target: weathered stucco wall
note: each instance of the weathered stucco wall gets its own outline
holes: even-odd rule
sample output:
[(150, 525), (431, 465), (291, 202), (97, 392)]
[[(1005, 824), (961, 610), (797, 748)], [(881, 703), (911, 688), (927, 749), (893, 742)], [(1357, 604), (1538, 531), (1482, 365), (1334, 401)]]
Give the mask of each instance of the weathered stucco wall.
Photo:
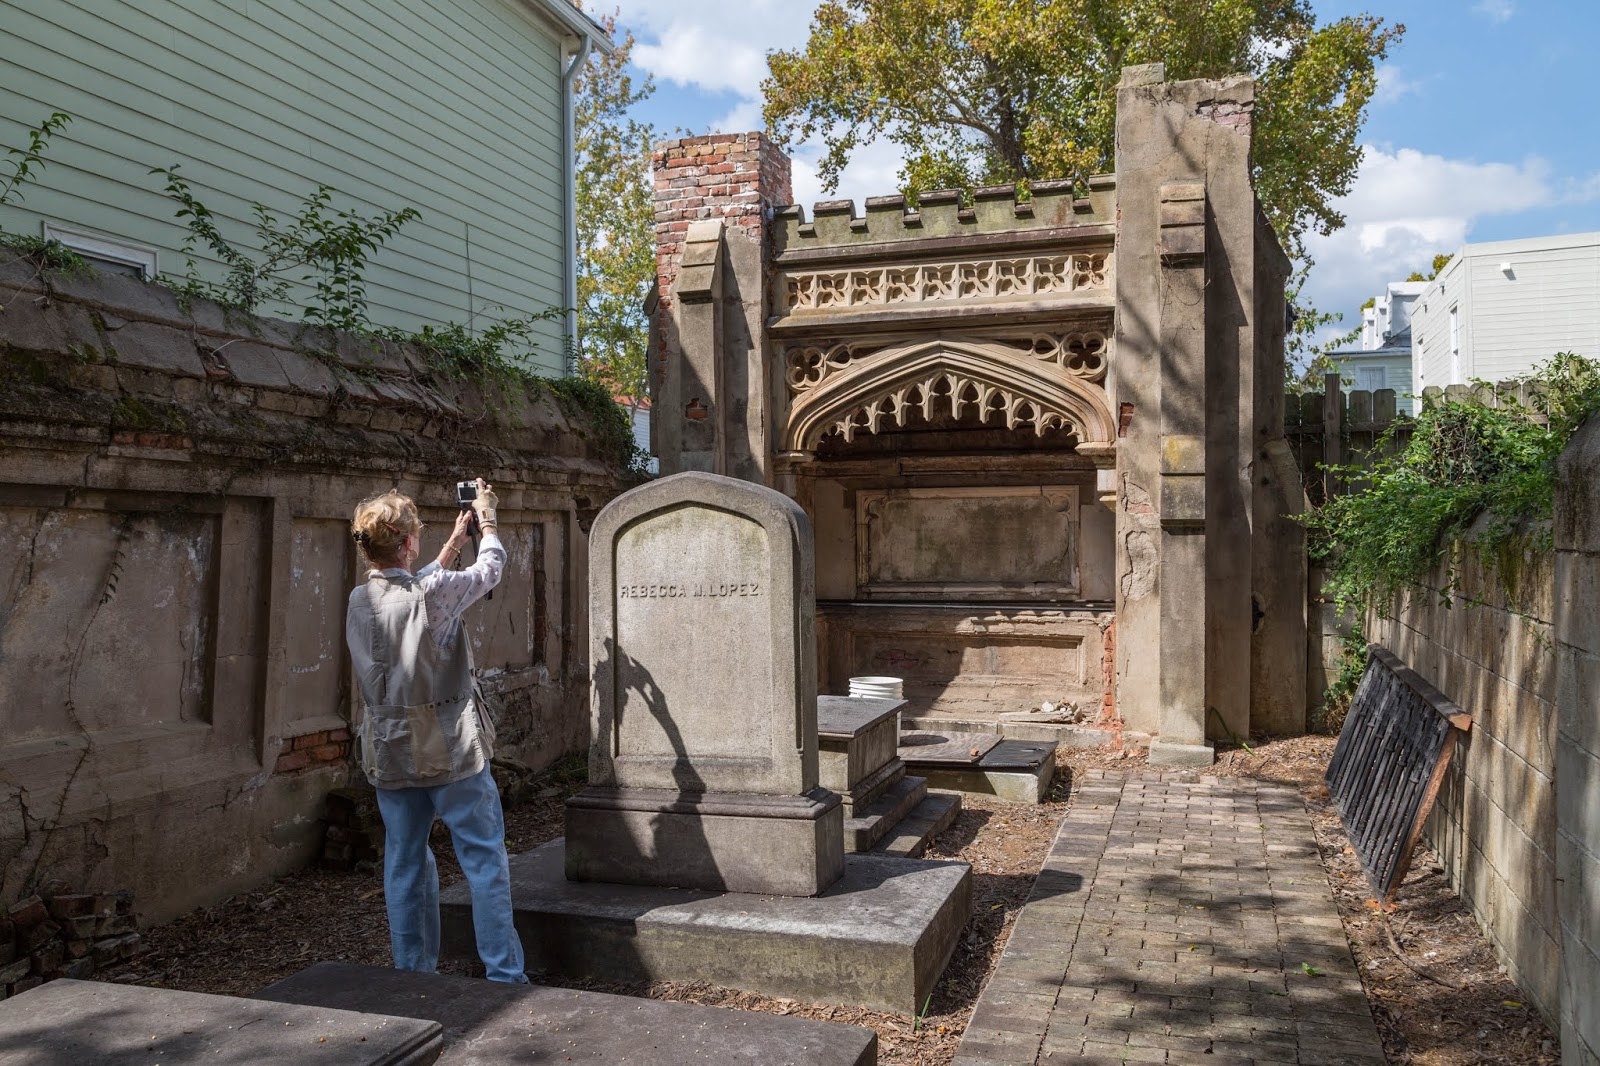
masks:
[(349, 775), (350, 678), (342, 631), (345, 601), (358, 569), (346, 522), (357, 500), (395, 485), (420, 501), (429, 558), (455, 517), (453, 482), (478, 473), (495, 484), (511, 563), (502, 589), (469, 616), (477, 663), (502, 698), (501, 751), (538, 766), (586, 745), (585, 522), (622, 485), (587, 417), (566, 411), (548, 391), (501, 392), (434, 378), (417, 351), (310, 332), (271, 320), (235, 321), (203, 301), (182, 309), (169, 291), (123, 277), (47, 283), (16, 262), (0, 271), (0, 754), (0, 898), (11, 899), (32, 879), (58, 876), (87, 889), (133, 888), (148, 916), (161, 919), (297, 867), (313, 854), (324, 792)]
[(1557, 686), (1556, 892), (1563, 938), (1561, 1024), (1562, 1059), (1567, 1066), (1600, 1066), (1600, 490), (1600, 420), (1593, 419), (1574, 436), (1562, 457), (1555, 512), (1555, 595)]
[(1517, 555), (1509, 571), (1514, 580), (1510, 593), (1469, 548), (1457, 547), (1449, 572), (1442, 568), (1419, 589), (1402, 596), (1388, 613), (1368, 615), (1368, 638), (1389, 649), (1473, 716), (1472, 728), (1460, 741), (1425, 834), (1462, 899), (1469, 905), (1515, 982), (1554, 1020), (1561, 1000), (1558, 962), (1562, 948), (1557, 906), (1556, 818), (1557, 792), (1556, 659), (1553, 640), (1553, 563), (1548, 554)]

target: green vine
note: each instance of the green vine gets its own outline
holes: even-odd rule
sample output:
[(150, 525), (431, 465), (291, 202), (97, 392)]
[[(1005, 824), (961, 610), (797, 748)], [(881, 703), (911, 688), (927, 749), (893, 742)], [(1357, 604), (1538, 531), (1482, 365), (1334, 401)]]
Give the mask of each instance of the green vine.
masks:
[[(27, 147), (7, 147), (6, 152), (11, 171), (0, 178), (0, 205), (22, 201), (22, 187), (34, 179), (35, 172), (45, 168), (44, 156), (52, 137), (72, 121), (71, 116), (63, 112), (54, 112), (29, 131)], [(57, 240), (9, 232), (0, 227), (0, 246), (14, 252), (18, 257), (29, 260), (40, 270), (76, 276), (89, 272), (87, 261)]]
[[(405, 224), (421, 216), (413, 207), (383, 212), (370, 219), (351, 209), (333, 210), (332, 187), (321, 184), (301, 202), (295, 215), (282, 217), (261, 203), (252, 204), (256, 241), (263, 256), (258, 260), (237, 247), (223, 234), (214, 215), (174, 166), (150, 171), (167, 179), (164, 192), (179, 205), (174, 217), (183, 220), (188, 231), (182, 249), (186, 259), (186, 272), (180, 276), (163, 275), (162, 281), (186, 299), (201, 298), (251, 314), (267, 303), (287, 305), (295, 280), (311, 285), (314, 294), (301, 313), (304, 321), (334, 329), (359, 332), (368, 329), (365, 272), (367, 259)], [(220, 284), (202, 278), (195, 256), (202, 243), (227, 268)]]
[[(1458, 587), (1454, 552), (1469, 550), (1514, 605), (1525, 555), (1549, 552), (1557, 460), (1574, 431), (1600, 408), (1600, 364), (1571, 353), (1562, 353), (1536, 368), (1517, 391), (1496, 394), (1492, 386), (1480, 385), (1468, 398), (1449, 398), (1428, 404), (1411, 423), (1407, 445), (1372, 466), (1341, 468), (1350, 483), (1363, 486), (1306, 515), (1311, 557), (1327, 569), (1324, 593), (1341, 613), (1359, 618), (1367, 608), (1387, 604), (1400, 592), (1421, 587), (1426, 576), (1443, 569), (1447, 586), (1439, 591), (1448, 605)], [(1324, 715), (1336, 713), (1358, 682), (1366, 647), (1359, 630), (1346, 640), (1344, 669), (1325, 694)], [(1398, 444), (1395, 428), (1374, 449), (1378, 454)]]

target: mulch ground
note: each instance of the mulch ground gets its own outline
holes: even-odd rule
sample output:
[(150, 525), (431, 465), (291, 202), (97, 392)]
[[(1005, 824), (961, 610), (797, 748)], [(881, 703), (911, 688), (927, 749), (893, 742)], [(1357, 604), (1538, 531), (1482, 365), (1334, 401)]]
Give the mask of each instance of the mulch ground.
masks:
[[(1420, 854), (1399, 893), (1399, 909), (1386, 916), (1369, 907), (1366, 882), (1321, 783), (1333, 738), (1304, 737), (1269, 741), (1221, 753), (1214, 774), (1257, 778), (1298, 786), (1311, 804), (1320, 849), (1392, 1063), (1443, 1066), (1488, 1063), (1530, 1066), (1560, 1061), (1553, 1035), (1509, 981), (1431, 855)], [(943, 1066), (952, 1060), (967, 1018), (995, 964), (1066, 810), (1067, 793), (1075, 774), (1091, 767), (1121, 772), (1143, 768), (1143, 756), (1109, 749), (1062, 750), (1056, 786), (1045, 804), (1026, 806), (967, 796), (956, 822), (936, 839), (928, 857), (964, 860), (973, 866), (973, 910), (950, 965), (921, 1018), (843, 1007), (809, 1004), (698, 984), (669, 983), (635, 986), (585, 983), (576, 987), (869, 1026), (880, 1034), (880, 1063), (910, 1066)], [(148, 931), (149, 951), (111, 979), (221, 994), (249, 994), (322, 959), (384, 966), (390, 963), (381, 882), (376, 874), (311, 869)], [(523, 851), (560, 834), (567, 787), (506, 811), (508, 847)], [(445, 884), (460, 878), (443, 830), (436, 830), (434, 848)], [(472, 973), (470, 965), (444, 964), (447, 972)]]

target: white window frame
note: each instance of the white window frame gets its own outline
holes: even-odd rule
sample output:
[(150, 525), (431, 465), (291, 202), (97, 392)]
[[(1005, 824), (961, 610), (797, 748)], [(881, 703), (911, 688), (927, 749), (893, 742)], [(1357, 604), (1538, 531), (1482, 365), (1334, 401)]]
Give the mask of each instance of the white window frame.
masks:
[(145, 281), (153, 280), (158, 274), (158, 252), (156, 248), (93, 232), (46, 221), (43, 225), (43, 235), (46, 240), (55, 240), (71, 250), (87, 257), (139, 268)]

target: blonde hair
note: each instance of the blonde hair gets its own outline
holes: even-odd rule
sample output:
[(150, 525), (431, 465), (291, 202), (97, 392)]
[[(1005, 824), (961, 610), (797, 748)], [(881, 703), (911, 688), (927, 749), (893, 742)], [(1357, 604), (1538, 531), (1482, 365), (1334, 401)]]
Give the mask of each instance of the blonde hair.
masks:
[(406, 537), (420, 533), (421, 521), (414, 501), (397, 491), (392, 490), (369, 498), (357, 505), (351, 525), (351, 534), (368, 562), (374, 565), (391, 564), (397, 561), (400, 550)]

